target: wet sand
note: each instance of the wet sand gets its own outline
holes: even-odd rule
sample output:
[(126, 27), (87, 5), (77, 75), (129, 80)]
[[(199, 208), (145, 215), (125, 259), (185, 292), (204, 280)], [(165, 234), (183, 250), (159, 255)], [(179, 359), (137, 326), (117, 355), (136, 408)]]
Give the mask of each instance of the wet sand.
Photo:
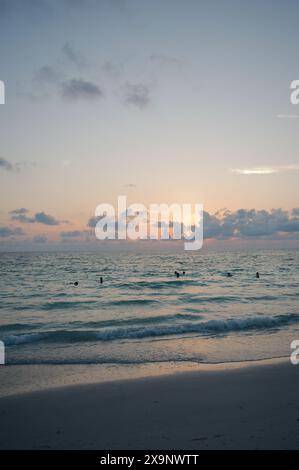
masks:
[(185, 450), (216, 449), (299, 449), (299, 366), (292, 366), (288, 359), (270, 361), (263, 361), (250, 364), (202, 367), (200, 371), (126, 380), (115, 380), (110, 382), (67, 386), (8, 396), (0, 398), (0, 449), (102, 449), (106, 450), (121, 449), (181, 449)]

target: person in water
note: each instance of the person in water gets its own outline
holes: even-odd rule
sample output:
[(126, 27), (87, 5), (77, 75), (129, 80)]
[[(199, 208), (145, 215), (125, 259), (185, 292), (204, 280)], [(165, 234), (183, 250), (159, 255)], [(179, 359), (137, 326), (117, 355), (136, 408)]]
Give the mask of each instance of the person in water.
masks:
[(78, 281), (75, 281), (74, 284), (74, 286), (78, 286), (79, 285)]
[(100, 284), (103, 284), (103, 277), (100, 277)]
[(227, 277), (232, 277), (232, 275), (229, 271), (227, 274)]
[(180, 273), (176, 271), (175, 270), (175, 274), (178, 279), (180, 277)]
[(256, 278), (259, 279), (260, 277), (260, 276), (259, 272), (256, 272)]

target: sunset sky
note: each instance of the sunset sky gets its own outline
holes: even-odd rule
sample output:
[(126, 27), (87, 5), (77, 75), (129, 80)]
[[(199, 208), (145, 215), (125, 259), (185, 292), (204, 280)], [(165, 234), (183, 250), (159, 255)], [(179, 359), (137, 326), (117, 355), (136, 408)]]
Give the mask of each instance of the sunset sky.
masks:
[(89, 242), (93, 239), (88, 221), (94, 214), (96, 206), (103, 202), (116, 203), (117, 195), (127, 195), (129, 202), (152, 203), (202, 203), (210, 216), (221, 210), (207, 225), (209, 238), (234, 238), (231, 228), (237, 229), (240, 238), (262, 238), (299, 240), (298, 155), (299, 106), (290, 104), (290, 83), (299, 77), (298, 51), (299, 39), (299, 2), (295, 0), (252, 0), (88, 0), (0, 0), (0, 78), (6, 86), (6, 103), (0, 106), (0, 249), (42, 245), (47, 249), (52, 243)]

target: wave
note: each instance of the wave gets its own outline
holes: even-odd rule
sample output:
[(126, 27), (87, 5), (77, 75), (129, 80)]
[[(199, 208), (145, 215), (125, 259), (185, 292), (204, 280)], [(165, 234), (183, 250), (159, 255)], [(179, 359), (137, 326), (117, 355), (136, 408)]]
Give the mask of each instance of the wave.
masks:
[(38, 304), (34, 304), (14, 305), (12, 309), (20, 311), (36, 310), (36, 309), (44, 311), (59, 310), (66, 310), (70, 309), (75, 310), (85, 308), (95, 307), (99, 307), (100, 304), (98, 299), (96, 300), (83, 300), (61, 301), (54, 301)]
[(5, 344), (9, 346), (43, 341), (49, 343), (66, 343), (127, 340), (153, 338), (169, 336), (177, 336), (190, 333), (209, 334), (220, 334), (246, 331), (251, 330), (264, 330), (278, 328), (293, 323), (299, 323), (299, 314), (287, 314), (287, 315), (247, 317), (223, 320), (212, 320), (206, 321), (177, 323), (157, 326), (153, 325), (144, 327), (134, 326), (127, 328), (105, 328), (99, 331), (87, 330), (57, 330), (13, 335), (9, 335), (2, 338)]
[(117, 300), (109, 301), (104, 303), (105, 306), (121, 306), (144, 305), (156, 303), (159, 303), (159, 301), (154, 299), (148, 299), (140, 298), (138, 299), (131, 299)]
[(144, 288), (158, 290), (163, 289), (183, 287), (196, 286), (204, 286), (208, 284), (199, 280), (188, 279), (184, 278), (179, 278), (181, 279), (177, 279), (158, 281), (140, 281), (129, 283), (121, 283), (118, 287), (122, 289), (134, 289), (143, 290)]
[[(78, 320), (67, 323), (67, 326), (75, 329), (82, 328), (86, 328), (90, 329), (110, 327), (120, 326), (145, 324), (152, 323), (156, 324), (165, 322), (185, 320), (199, 320), (202, 318), (199, 314), (199, 310), (196, 310), (195, 315), (180, 313), (172, 315), (161, 315), (120, 319), (107, 320), (89, 321), (85, 322)], [(0, 325), (0, 332), (10, 332), (31, 330), (39, 330), (45, 327), (45, 323), (14, 323), (12, 324), (8, 324)], [(56, 325), (52, 325), (52, 327)]]

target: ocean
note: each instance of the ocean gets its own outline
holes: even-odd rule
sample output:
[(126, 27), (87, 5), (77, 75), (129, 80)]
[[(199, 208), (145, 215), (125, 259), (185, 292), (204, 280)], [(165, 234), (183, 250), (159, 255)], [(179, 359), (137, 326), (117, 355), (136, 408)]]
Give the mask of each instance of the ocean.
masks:
[[(133, 365), (172, 363), (220, 363), (264, 359), (291, 355), (290, 342), (299, 338), (299, 250), (216, 251), (203, 250), (198, 252), (183, 252), (69, 253), (0, 253), (0, 338), (5, 344), (7, 364), (72, 364)], [(178, 279), (174, 275), (175, 270), (187, 272)], [(256, 271), (260, 271), (260, 279), (255, 278)], [(231, 279), (226, 276), (228, 271), (232, 273)], [(102, 275), (104, 284), (99, 283)]]

